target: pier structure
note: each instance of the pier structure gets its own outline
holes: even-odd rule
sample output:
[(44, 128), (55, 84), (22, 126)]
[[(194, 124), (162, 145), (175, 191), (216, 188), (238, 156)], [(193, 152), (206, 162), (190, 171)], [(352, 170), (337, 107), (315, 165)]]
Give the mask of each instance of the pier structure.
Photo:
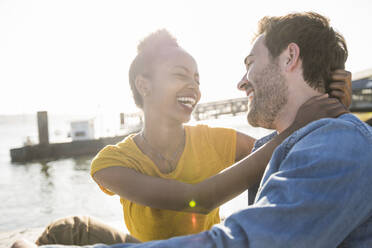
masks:
[(100, 150), (107, 145), (114, 144), (118, 143), (126, 137), (126, 136), (103, 137), (105, 138), (86, 140), (79, 140), (70, 142), (56, 143), (42, 144), (30, 145), (18, 148), (11, 149), (10, 152), (12, 162), (25, 162), (41, 160), (54, 160), (62, 158), (79, 156), (86, 155), (95, 155)]
[(193, 113), (193, 117), (198, 121), (203, 120), (214, 118), (218, 118), (225, 115), (230, 115), (234, 116), (240, 113), (246, 113), (248, 109), (248, 99), (246, 96), (241, 98), (231, 99), (198, 104), (195, 109)]
[(49, 144), (49, 138), (48, 123), (48, 119), (47, 112), (45, 111), (41, 111), (37, 113), (38, 128), (39, 138), (39, 144)]
[[(125, 124), (124, 120), (128, 119), (132, 119), (136, 121), (128, 121), (129, 126), (126, 134), (110, 137), (102, 137), (98, 139), (75, 139), (70, 142), (54, 143), (49, 143), (48, 119), (48, 115), (46, 111), (41, 111), (37, 113), (37, 119), (39, 139), (39, 144), (31, 144), (18, 148), (10, 149), (11, 162), (28, 162), (38, 160), (53, 160), (66, 157), (74, 157), (84, 155), (93, 155), (99, 153), (97, 152), (107, 145), (118, 143), (131, 133), (138, 132), (141, 128), (142, 119), (141, 114), (128, 114), (130, 115), (120, 114), (121, 119), (121, 123)], [(129, 123), (134, 123), (133, 125)]]

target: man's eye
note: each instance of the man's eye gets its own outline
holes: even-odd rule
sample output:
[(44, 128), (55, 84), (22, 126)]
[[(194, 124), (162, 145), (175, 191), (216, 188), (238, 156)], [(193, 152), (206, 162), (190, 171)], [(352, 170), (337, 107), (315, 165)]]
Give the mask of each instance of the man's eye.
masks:
[(174, 74), (175, 76), (183, 78), (187, 78), (187, 76), (183, 74), (179, 73)]

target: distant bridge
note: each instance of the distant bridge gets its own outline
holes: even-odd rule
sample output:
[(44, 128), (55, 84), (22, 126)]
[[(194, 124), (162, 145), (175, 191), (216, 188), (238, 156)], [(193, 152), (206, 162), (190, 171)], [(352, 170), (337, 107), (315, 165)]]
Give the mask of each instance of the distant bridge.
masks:
[(248, 100), (247, 96), (242, 98), (231, 99), (204, 103), (198, 104), (195, 109), (193, 113), (193, 116), (197, 121), (202, 120), (214, 118), (218, 118), (219, 116), (226, 115), (230, 115), (234, 116), (240, 113), (242, 113), (247, 112), (248, 108)]

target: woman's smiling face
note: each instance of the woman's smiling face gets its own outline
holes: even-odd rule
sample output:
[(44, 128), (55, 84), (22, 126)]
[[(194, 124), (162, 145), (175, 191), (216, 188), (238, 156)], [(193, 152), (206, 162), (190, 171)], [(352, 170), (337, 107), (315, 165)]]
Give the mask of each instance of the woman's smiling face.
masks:
[(182, 48), (164, 48), (163, 51), (159, 51), (160, 57), (154, 61), (157, 63), (154, 66), (150, 77), (148, 78), (150, 82), (151, 91), (149, 95), (145, 100), (145, 111), (154, 111), (164, 118), (169, 118), (182, 123), (189, 121), (192, 112), (198, 102), (199, 102), (201, 95), (199, 87), (199, 75), (197, 65), (194, 59), (186, 52)]

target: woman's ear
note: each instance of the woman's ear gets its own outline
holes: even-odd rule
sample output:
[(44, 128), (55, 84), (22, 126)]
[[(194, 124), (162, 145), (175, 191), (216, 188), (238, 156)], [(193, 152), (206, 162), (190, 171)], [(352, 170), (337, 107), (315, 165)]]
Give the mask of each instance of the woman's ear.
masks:
[(150, 94), (151, 86), (149, 80), (141, 75), (138, 75), (135, 80), (135, 85), (137, 89), (137, 90), (142, 97), (147, 96)]
[(300, 50), (299, 46), (295, 43), (294, 44), (293, 42), (288, 45), (285, 53), (285, 57), (284, 66), (286, 71), (289, 72), (295, 70), (300, 64), (301, 66), (300, 59)]

